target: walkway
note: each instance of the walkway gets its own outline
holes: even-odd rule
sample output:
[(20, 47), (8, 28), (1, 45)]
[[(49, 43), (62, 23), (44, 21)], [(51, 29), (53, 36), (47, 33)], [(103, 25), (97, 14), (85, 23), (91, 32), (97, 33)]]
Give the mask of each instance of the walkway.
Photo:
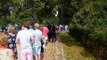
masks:
[(50, 42), (48, 43), (46, 48), (46, 52), (45, 52), (43, 60), (65, 60), (64, 54), (63, 51), (63, 47), (62, 43), (61, 43), (58, 41), (52, 43)]

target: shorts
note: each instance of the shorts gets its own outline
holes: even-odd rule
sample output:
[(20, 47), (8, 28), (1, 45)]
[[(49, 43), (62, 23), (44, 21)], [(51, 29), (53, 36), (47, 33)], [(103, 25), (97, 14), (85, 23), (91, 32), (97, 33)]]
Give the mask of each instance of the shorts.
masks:
[(41, 46), (35, 46), (31, 49), (33, 50), (33, 53), (36, 57), (36, 55), (40, 55), (41, 53)]
[(32, 59), (33, 57), (32, 50), (24, 49), (22, 50), (21, 51), (21, 60), (34, 60)]

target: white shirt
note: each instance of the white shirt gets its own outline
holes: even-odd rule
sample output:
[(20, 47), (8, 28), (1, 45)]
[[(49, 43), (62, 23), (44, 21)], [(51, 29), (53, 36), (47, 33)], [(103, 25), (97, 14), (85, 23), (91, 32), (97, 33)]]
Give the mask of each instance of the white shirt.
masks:
[(34, 39), (35, 41), (34, 46), (41, 46), (42, 33), (42, 31), (41, 31), (37, 29), (36, 29), (34, 33)]
[(31, 41), (33, 38), (33, 37), (32, 33), (28, 30), (22, 30), (20, 31), (19, 31), (16, 38), (19, 39), (21, 45), (21, 49), (30, 49), (31, 50), (32, 49), (31, 45)]

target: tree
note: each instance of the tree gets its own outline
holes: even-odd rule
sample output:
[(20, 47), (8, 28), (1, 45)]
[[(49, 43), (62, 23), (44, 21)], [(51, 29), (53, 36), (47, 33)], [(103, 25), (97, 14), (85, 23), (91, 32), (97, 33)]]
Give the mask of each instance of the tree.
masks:
[[(2, 0), (0, 7), (1, 7), (0, 12), (1, 10), (1, 15), (2, 17), (6, 17), (6, 19), (13, 21), (17, 20), (15, 21), (23, 20), (30, 20), (32, 24), (34, 22), (35, 22), (36, 17), (37, 19), (37, 12), (43, 8), (44, 7), (44, 3), (40, 2), (40, 0), (13, 0), (5, 1), (7, 0)], [(9, 8), (12, 7), (13, 9), (12, 13), (10, 15), (10, 11)], [(5, 4), (6, 4), (6, 5), (5, 6)], [(5, 9), (4, 10), (4, 8), (5, 8)], [(7, 18), (7, 16), (8, 16), (8, 17)], [(36, 19), (36, 21), (37, 21), (37, 20)]]
[[(70, 26), (70, 34), (76, 38), (82, 45), (86, 47), (89, 52), (93, 53), (93, 54), (97, 59), (98, 60), (105, 60), (107, 59), (106, 55), (107, 55), (106, 51), (107, 52), (106, 48), (107, 44), (106, 42), (107, 42), (107, 19), (106, 15), (107, 17), (107, 3), (106, 5), (107, 1), (105, 0), (74, 0), (74, 1), (72, 0), (72, 4), (71, 4), (73, 8), (71, 9), (76, 11), (72, 12), (74, 13), (72, 18), (71, 19), (72, 22)], [(94, 50), (91, 50), (92, 49)]]

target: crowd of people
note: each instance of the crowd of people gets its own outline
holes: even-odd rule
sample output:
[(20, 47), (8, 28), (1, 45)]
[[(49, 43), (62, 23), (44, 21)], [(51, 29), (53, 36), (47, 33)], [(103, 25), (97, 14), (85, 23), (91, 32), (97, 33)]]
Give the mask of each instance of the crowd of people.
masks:
[[(20, 60), (33, 60), (33, 59), (37, 60), (41, 60), (43, 56), (46, 49), (46, 46), (48, 42), (52, 42), (56, 40), (56, 36), (57, 32), (58, 31), (60, 27), (57, 26), (53, 24), (46, 25), (48, 26), (42, 24), (40, 25), (37, 23), (36, 22), (33, 26), (28, 23), (23, 23), (21, 30), (19, 30), (16, 34), (15, 28), (13, 27), (9, 27), (7, 30), (7, 32), (3, 32), (2, 28), (0, 28), (0, 60), (18, 60), (22, 59)], [(18, 47), (17, 49), (17, 44), (20, 45), (20, 59), (19, 59), (18, 50), (17, 52)]]

